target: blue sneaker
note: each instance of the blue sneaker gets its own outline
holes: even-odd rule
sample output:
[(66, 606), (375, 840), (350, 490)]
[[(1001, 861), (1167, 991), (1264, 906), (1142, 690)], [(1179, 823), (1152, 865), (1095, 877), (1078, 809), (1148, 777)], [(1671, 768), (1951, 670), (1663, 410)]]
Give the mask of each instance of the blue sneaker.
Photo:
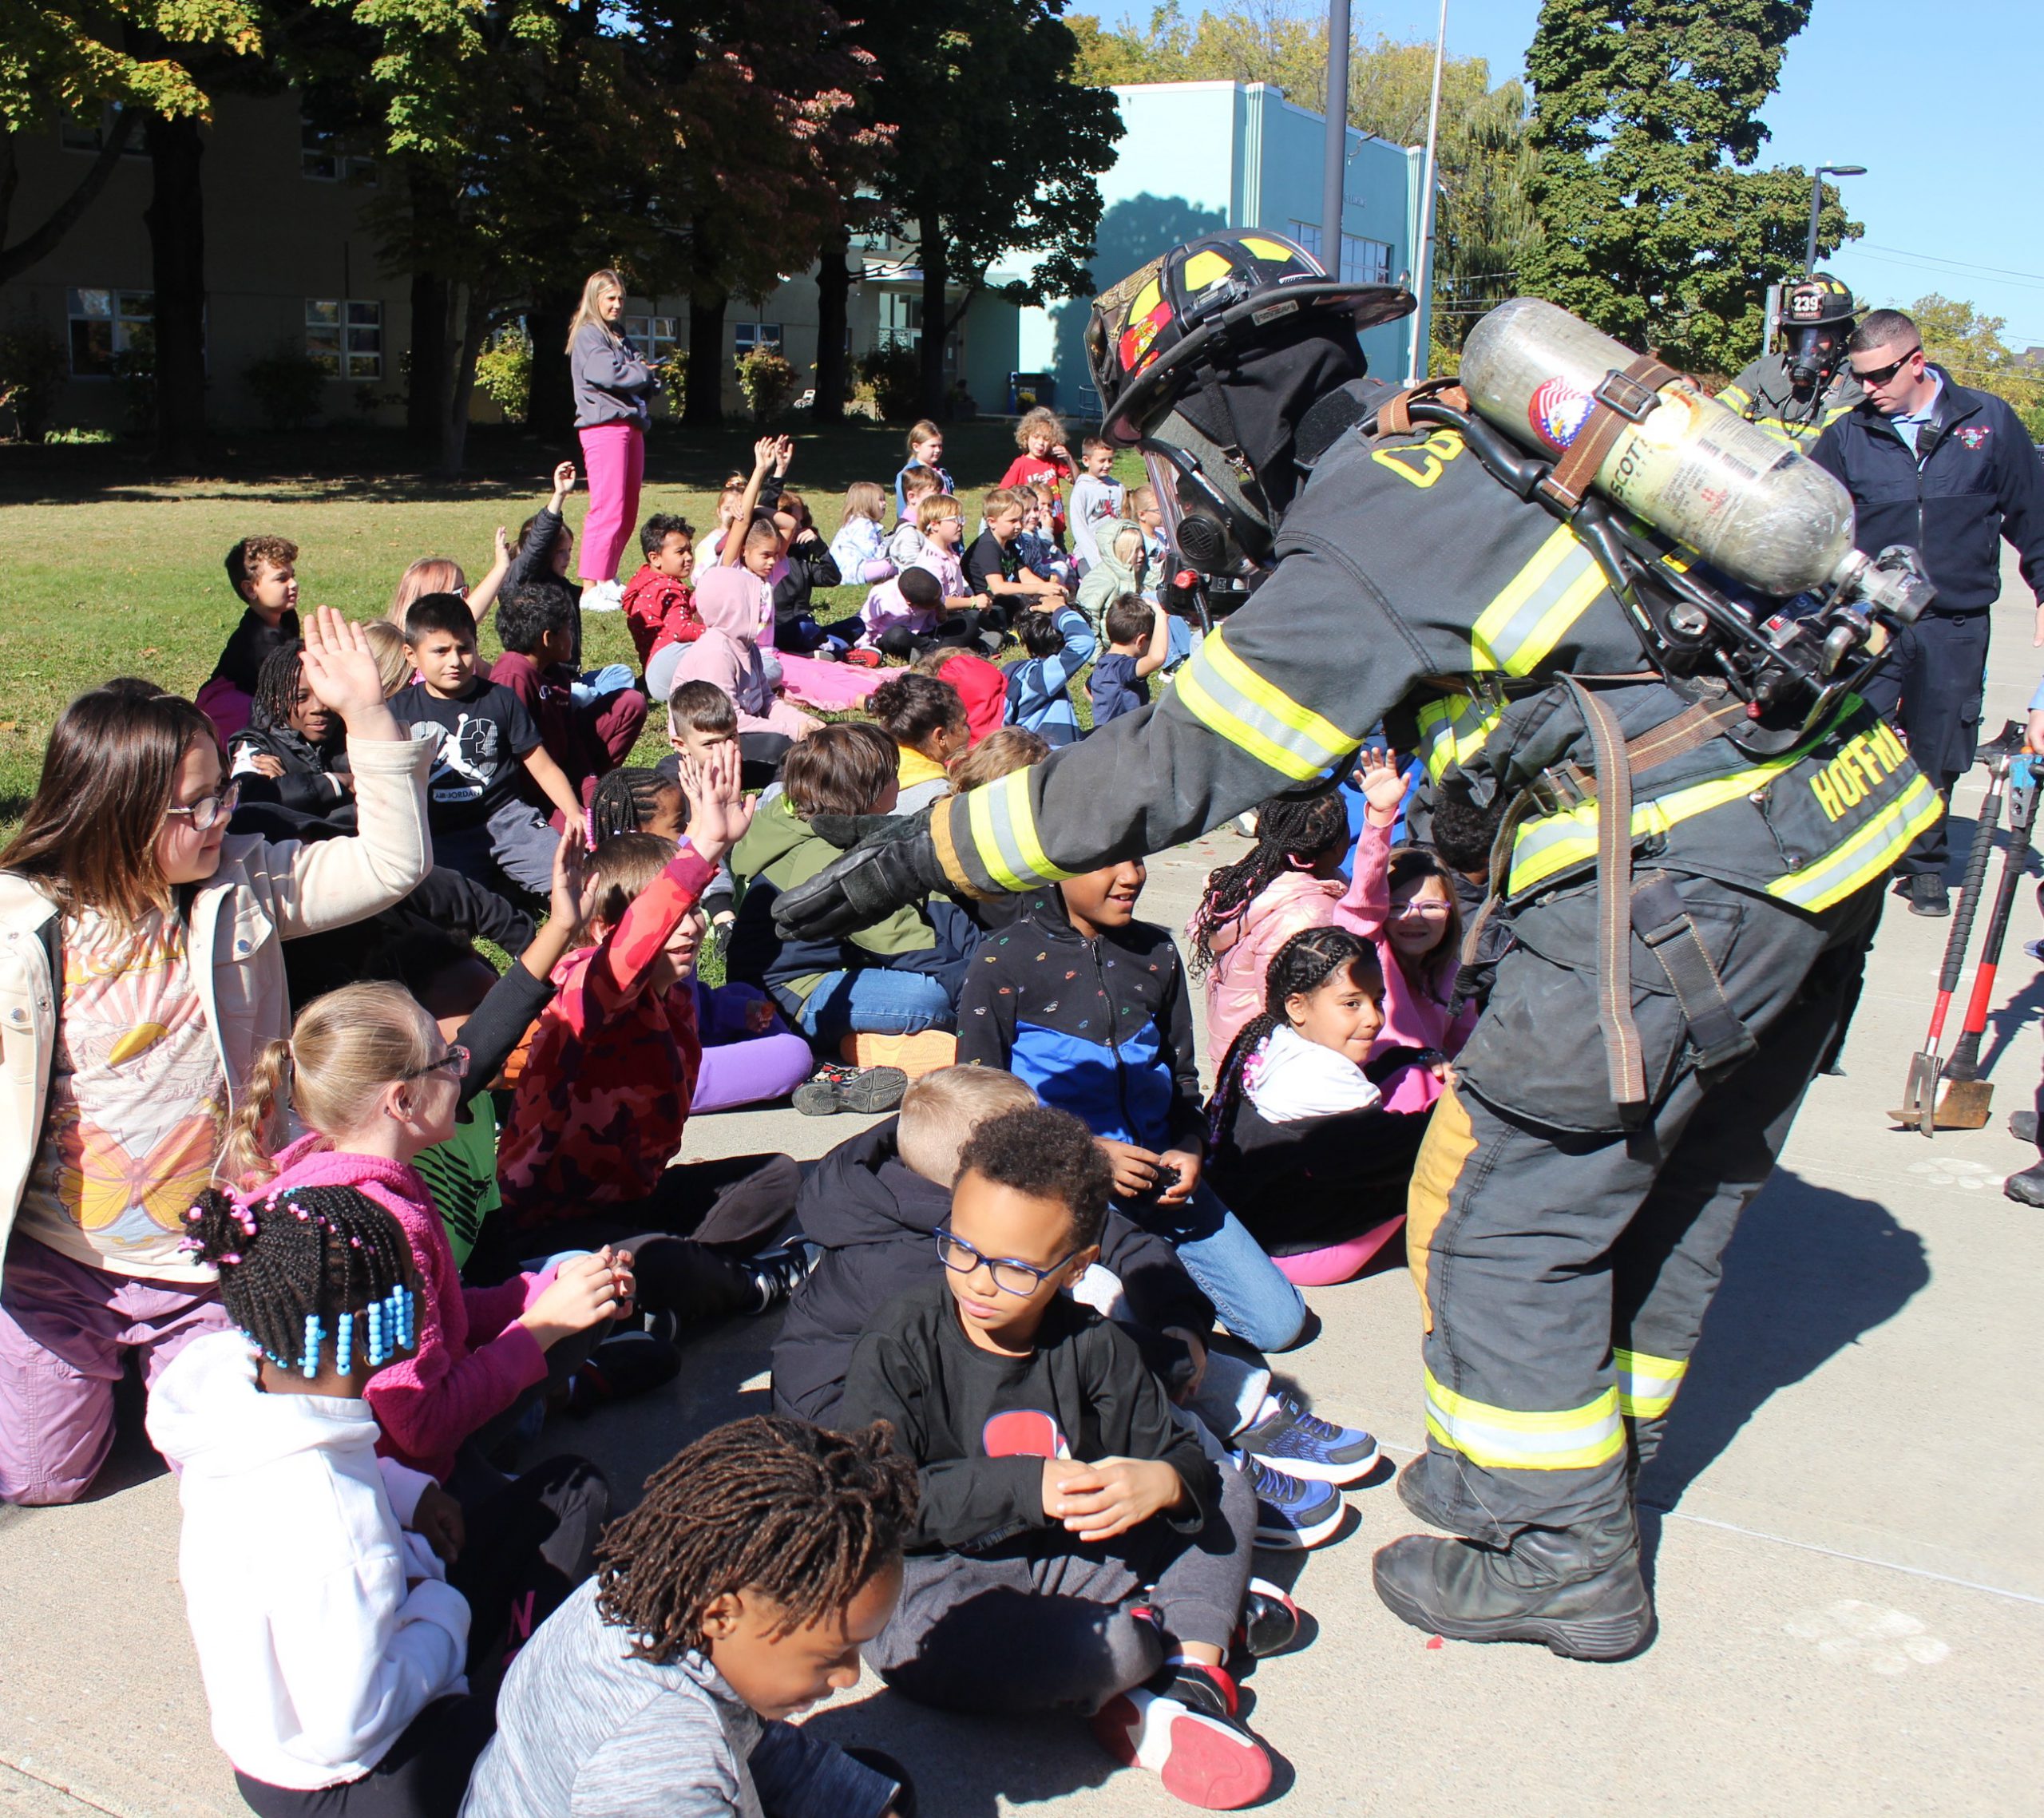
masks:
[(1330, 1538), (1340, 1526), (1346, 1509), (1339, 1491), (1328, 1483), (1307, 1481), (1270, 1467), (1252, 1454), (1240, 1452), (1233, 1456), (1257, 1499), (1256, 1546), (1275, 1550), (1295, 1551), (1310, 1549)]
[(1254, 1456), (1268, 1467), (1298, 1478), (1344, 1487), (1358, 1482), (1374, 1468), (1380, 1456), (1377, 1443), (1367, 1431), (1333, 1424), (1306, 1412), (1291, 1393), (1274, 1392), (1266, 1396), (1251, 1424), (1235, 1435), (1231, 1443), (1238, 1450)]

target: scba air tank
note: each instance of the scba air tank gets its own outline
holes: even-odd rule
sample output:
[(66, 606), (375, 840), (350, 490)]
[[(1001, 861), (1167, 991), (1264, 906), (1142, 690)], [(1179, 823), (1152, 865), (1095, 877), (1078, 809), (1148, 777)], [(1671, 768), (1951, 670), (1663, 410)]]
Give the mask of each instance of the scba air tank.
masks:
[[(1852, 570), (1854, 513), (1849, 494), (1828, 472), (1681, 378), (1665, 383), (1642, 422), (1626, 424), (1598, 469), (1595, 489), (1697, 553), (1723, 572), (1769, 595), (1785, 597), (1842, 579)], [(1515, 440), (1549, 457), (1559, 457), (1586, 424), (1598, 387), (1636, 357), (1620, 343), (1548, 302), (1520, 297), (1486, 314), (1471, 332), (1463, 350), (1460, 377), (1476, 410)]]

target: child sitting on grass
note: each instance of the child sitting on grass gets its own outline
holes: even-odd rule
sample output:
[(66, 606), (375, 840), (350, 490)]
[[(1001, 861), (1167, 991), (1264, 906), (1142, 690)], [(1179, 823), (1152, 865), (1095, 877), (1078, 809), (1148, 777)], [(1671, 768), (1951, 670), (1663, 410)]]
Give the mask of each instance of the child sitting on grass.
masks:
[(1097, 643), (1083, 612), (1061, 604), (1052, 610), (1025, 612), (1015, 629), (1027, 656), (1002, 666), (1008, 679), (1006, 707), (1009, 724), (1037, 733), (1051, 749), (1075, 743), (1083, 735), (1069, 687), (1094, 656)]
[(937, 645), (937, 630), (943, 617), (944, 588), (934, 571), (913, 563), (897, 576), (872, 588), (861, 609), (860, 616), (868, 647), (899, 660), (906, 660)]
[(861, 832), (857, 818), (891, 814), (898, 793), (897, 747), (881, 727), (863, 722), (829, 725), (790, 751), (782, 774), (783, 794), (764, 802), (733, 854), (733, 865), (746, 887), (727, 963), (731, 976), (763, 987), (799, 1029), (828, 1055), (849, 1046), (852, 1063), (905, 1068), (913, 1059), (920, 1071), (953, 1059), (951, 1038), (933, 1033), (952, 1028), (959, 978), (976, 936), (969, 922), (946, 900), (933, 897), (922, 911), (909, 905), (840, 939), (785, 942), (773, 928), (773, 905), (780, 891), (806, 881), (841, 857), (844, 848), (814, 823), (834, 816), (838, 838), (849, 846)]
[(1388, 1111), (1379, 1085), (1416, 1060), (1445, 1079), (1445, 1063), (1409, 1048), (1383, 1048), (1384, 980), (1372, 945), (1344, 929), (1322, 926), (1293, 935), (1270, 964), (1266, 1009), (1243, 1027), (1223, 1057), (1209, 1111), (1213, 1184), (1289, 1280), (1301, 1285), (1327, 1285), (1353, 1278), (1403, 1218), (1408, 1187), (1428, 1114)]
[[(632, 1298), (631, 1258), (607, 1251), (565, 1262), (557, 1273), (522, 1273), (496, 1289), (464, 1287), (446, 1230), (413, 1159), (452, 1136), (470, 1056), (466, 1047), (446, 1043), (428, 1012), (398, 985), (355, 984), (315, 1000), (297, 1017), (290, 1040), (269, 1043), (259, 1055), (232, 1126), (222, 1170), (249, 1208), (295, 1190), (347, 1187), (368, 1196), (398, 1221), (413, 1259), (418, 1301), (414, 1354), (380, 1372), (366, 1391), (392, 1456), (446, 1483), (453, 1478), (463, 1448), (473, 1441), (483, 1450), (509, 1435), (543, 1384), (562, 1385)], [(264, 1137), (287, 1099), (309, 1132), (271, 1155)], [(456, 1495), (473, 1503), (492, 1479), (473, 1457)]]
[(965, 1711), (1093, 1713), (1096, 1737), (1121, 1760), (1151, 1768), (1175, 1796), (1209, 1808), (1234, 1809), (1262, 1796), (1272, 1776), (1269, 1756), (1236, 1714), (1235, 1685), (1224, 1665), (1238, 1627), (1251, 1614), (1251, 1652), (1276, 1611), (1247, 1610), (1256, 1516), (1242, 1476), (1210, 1461), (1194, 1428), (1179, 1420), (1128, 1334), (1065, 1293), (1095, 1261), (1113, 1179), (1107, 1160), (1080, 1123), (1064, 1113), (1032, 1107), (983, 1122), (965, 1145), (948, 1220), (936, 1237), (945, 1278), (910, 1289), (882, 1309), (854, 1351), (841, 1413), (849, 1425), (885, 1420), (918, 1468), (920, 1492), (897, 1609), (872, 1647), (873, 1665), (890, 1686), (920, 1702)]
[(1062, 534), (1064, 528), (1063, 497), (1074, 479), (1075, 468), (1065, 443), (1065, 430), (1054, 411), (1040, 406), (1026, 412), (1016, 424), (1016, 444), (1022, 452), (1012, 461), (998, 484), (1004, 489), (1042, 487), (1050, 496), (1052, 514), (1044, 527), (1053, 537)]
[(622, 605), (643, 674), (658, 652), (671, 645), (693, 642), (703, 631), (703, 621), (695, 608), (691, 578), (695, 566), (694, 529), (684, 517), (658, 513), (648, 517), (640, 532), (644, 563), (624, 588)]
[(282, 537), (260, 536), (242, 540), (229, 549), (224, 561), (228, 577), (244, 610), (217, 662), (212, 675), (196, 696), (196, 703), (212, 720), (224, 742), (246, 727), (262, 665), (272, 653), (299, 637), (300, 628), (295, 608), (299, 592), (295, 571), (299, 546)]
[(469, 1532), (458, 1505), (428, 1476), (377, 1453), (378, 1422), (363, 1394), (371, 1375), (413, 1352), (420, 1294), (403, 1235), (388, 1212), (360, 1193), (330, 1186), (278, 1192), (247, 1205), (210, 1192), (186, 1214), (187, 1248), (220, 1271), (221, 1297), (236, 1329), (210, 1333), (189, 1344), (155, 1382), (147, 1414), (151, 1439), (176, 1466), (183, 1515), (178, 1567), (217, 1743), (230, 1760), (244, 1802), (263, 1818), (347, 1818), (347, 1814), (453, 1818), (493, 1722), (493, 1690), (511, 1618), (542, 1615), (588, 1571), (608, 1492), (592, 1467), (565, 1460), (521, 1495), (514, 1519)]
[(897, 515), (907, 517), (914, 502), (905, 496), (909, 477), (918, 465), (930, 473), (938, 489), (947, 493), (953, 490), (951, 476), (941, 465), (944, 447), (943, 433), (940, 426), (925, 418), (912, 426), (906, 438), (909, 458), (895, 477), (894, 493)]
[(795, 493), (784, 492), (774, 512), (773, 521), (778, 535), (778, 560), (766, 576), (771, 588), (774, 648), (781, 652), (814, 653), (826, 660), (840, 659), (849, 648), (846, 639), (818, 624), (814, 616), (814, 592), (839, 587), (846, 578), (814, 524), (805, 501)]
[(259, 673), (247, 728), (228, 740), (229, 774), (240, 786), (241, 804), (265, 806), (324, 822), (343, 832), (354, 830), (353, 781), (339, 735), (339, 719), (321, 701), (304, 675), (302, 640), (294, 638), (270, 653)]
[(983, 645), (989, 650), (999, 648), (1003, 616), (992, 610), (987, 595), (975, 592), (965, 574), (961, 553), (965, 522), (962, 505), (947, 492), (925, 496), (917, 508), (918, 523), (925, 541), (914, 564), (926, 568), (937, 577), (942, 593), (941, 614), (933, 634), (941, 643)]
[(1108, 648), (1096, 660), (1088, 682), (1095, 731), (1150, 703), (1149, 676), (1163, 667), (1169, 652), (1169, 629), (1163, 606), (1147, 604), (1134, 594), (1123, 594), (1107, 610), (1102, 630)]
[(701, 1066), (702, 1044), (689, 975), (704, 927), (697, 904), (723, 854), (753, 821), (753, 804), (739, 790), (738, 753), (730, 744), (680, 765), (690, 830), (679, 846), (642, 833), (606, 840), (589, 861), (598, 883), (576, 949), (554, 968), (557, 995), (540, 1017), (498, 1151), (504, 1215), (472, 1258), (471, 1273), (485, 1279), (501, 1274), (518, 1257), (618, 1243), (632, 1253), (640, 1298), (652, 1311), (673, 1313), (684, 1327), (731, 1313), (763, 1312), (784, 1298), (802, 1264), (791, 1254), (757, 1254), (790, 1222), (799, 1171), (786, 1155), (754, 1155), (669, 1166), (680, 1148)]
[(963, 703), (956, 689), (943, 680), (911, 671), (895, 674), (870, 695), (867, 707), (875, 722), (899, 747), (897, 798), (893, 813), (911, 815), (949, 791), (948, 765), (968, 748), (969, 729)]
[(899, 572), (906, 568), (921, 555), (925, 543), (918, 511), (922, 500), (948, 490), (947, 483), (933, 469), (913, 462), (898, 477), (897, 485), (897, 523), (888, 538), (884, 554)]
[(1023, 566), (1041, 580), (1055, 582), (1070, 596), (1076, 590), (1078, 579), (1073, 563), (1060, 547), (1056, 537), (1062, 533), (1063, 519), (1052, 488), (1040, 483), (1023, 489), (1029, 501), (1016, 545)]
[(1019, 538), (1034, 494), (1002, 487), (988, 493), (982, 503), (986, 525), (964, 555), (963, 564), (967, 588), (973, 595), (987, 596), (987, 621), (1008, 628), (1020, 612), (1032, 606), (1047, 608), (1065, 603), (1067, 593), (1056, 582), (1043, 580), (1024, 564)]
[(830, 545), (830, 554), (845, 582), (874, 584), (893, 577), (897, 566), (887, 558), (885, 522), (886, 493), (875, 481), (855, 481), (846, 489), (840, 527)]
[(414, 600), (430, 592), (454, 592), (465, 599), (479, 627), (486, 617), (511, 569), (513, 553), (505, 528), (501, 525), (495, 531), (493, 561), (480, 581), (471, 586), (461, 564), (450, 558), (429, 556), (414, 559), (402, 574), (385, 616), (387, 623), (401, 630), (406, 611)]
[[(584, 700), (573, 665), (576, 604), (565, 584), (526, 583), (505, 588), (498, 608), (497, 628), (504, 653), (493, 663), (490, 680), (516, 697), (541, 732), (542, 746), (583, 801), (600, 778), (626, 761), (636, 743), (649, 710), (646, 695), (632, 687), (622, 687)], [(528, 788), (528, 800), (545, 800), (537, 788)]]
[(711, 1818), (913, 1818), (907, 1774), (878, 1751), (843, 1751), (787, 1720), (858, 1680), (861, 1651), (886, 1624), (900, 1592), (901, 1543), (914, 1514), (916, 1476), (883, 1429), (830, 1434), (798, 1421), (755, 1416), (716, 1429), (690, 1444), (648, 1479), (642, 1501), (605, 1534), (596, 1581), (581, 1588), (537, 1631), (505, 1680), (497, 1705), (498, 1731), (477, 1764), (462, 1812), (467, 1818), (592, 1818), (652, 1813)]
[(968, 724), (969, 745), (976, 746), (1003, 726), (1004, 718), (1006, 677), (985, 655), (953, 645), (939, 645), (918, 655), (911, 667), (918, 672), (939, 679), (955, 690), (964, 705)]
[(1147, 560), (1141, 532), (1133, 525), (1123, 523), (1103, 527), (1100, 553), (1080, 583), (1075, 601), (1096, 628), (1103, 628), (1105, 615), (1115, 600), (1126, 594), (1143, 597), (1147, 592)]
[(405, 631), (406, 652), (420, 679), (392, 697), (390, 711), (414, 731), (434, 734), (440, 746), (426, 786), (429, 819), (437, 860), (493, 888), (504, 877), (519, 889), (543, 896), (549, 888), (557, 835), (524, 796), (521, 786), (529, 775), (571, 828), (578, 825), (583, 811), (580, 795), (543, 745), (538, 725), (510, 690), (477, 676), (475, 628), (464, 602), (453, 594), (424, 596), (409, 608)]
[(1098, 436), (1087, 436), (1082, 443), (1081, 463), (1084, 471), (1074, 483), (1070, 497), (1068, 518), (1071, 547), (1082, 576), (1101, 561), (1102, 549), (1098, 539), (1105, 529), (1123, 517), (1123, 489), (1120, 482), (1109, 477), (1115, 454), (1112, 446)]

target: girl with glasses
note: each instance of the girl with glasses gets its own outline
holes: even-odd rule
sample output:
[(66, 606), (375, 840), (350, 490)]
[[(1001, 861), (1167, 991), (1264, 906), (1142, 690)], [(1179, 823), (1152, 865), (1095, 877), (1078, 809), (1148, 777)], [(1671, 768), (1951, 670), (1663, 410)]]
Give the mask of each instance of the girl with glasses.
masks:
[(0, 1041), (6, 1048), (0, 1121), (0, 1498), (28, 1504), (73, 1502), (89, 1487), (113, 1444), (113, 1391), (128, 1351), (141, 1352), (149, 1380), (195, 1333), (224, 1325), (212, 1266), (180, 1249), (184, 1212), (212, 1180), (226, 1126), (259, 1047), (287, 1031), (290, 1012), (281, 943), (362, 921), (408, 894), (430, 869), (422, 780), (431, 751), (409, 737), (386, 707), (376, 661), (360, 631), (328, 609), (306, 616), (302, 667), (314, 696), (343, 723), (358, 802), (359, 834), (311, 845), (228, 833), (236, 798), (212, 727), (199, 707), (145, 681), (122, 678), (79, 696), (57, 720), (22, 828), (0, 855)]
[[(414, 1159), (452, 1136), (461, 1102), (488, 1082), (469, 1075), (468, 1047), (448, 1042), (428, 1010), (395, 983), (353, 984), (314, 1000), (299, 1016), (289, 1039), (265, 1044), (232, 1123), (224, 1170), (249, 1205), (303, 1188), (349, 1186), (378, 1202), (398, 1221), (418, 1275), (414, 1349), (372, 1377), (364, 1392), (395, 1460), (451, 1486), (458, 1500), (475, 1503), (482, 1486), (501, 1483), (475, 1456), (458, 1473), (463, 1447), (473, 1440), (482, 1449), (505, 1436), (549, 1382), (563, 1388), (616, 1316), (628, 1309), (633, 1289), (630, 1256), (608, 1250), (577, 1254), (545, 1273), (519, 1273), (494, 1288), (464, 1287), (447, 1231)], [(306, 1134), (271, 1152), (269, 1143), (286, 1088)]]

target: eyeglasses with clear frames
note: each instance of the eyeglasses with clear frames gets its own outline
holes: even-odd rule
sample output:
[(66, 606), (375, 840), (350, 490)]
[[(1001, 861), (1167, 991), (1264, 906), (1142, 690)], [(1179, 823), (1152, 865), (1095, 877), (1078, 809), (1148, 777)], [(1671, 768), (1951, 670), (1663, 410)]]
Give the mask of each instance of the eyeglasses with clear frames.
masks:
[(398, 1083), (408, 1083), (437, 1072), (445, 1071), (458, 1082), (467, 1077), (471, 1052), (463, 1044), (450, 1045), (441, 1058), (398, 1075)]
[(1075, 1250), (1049, 1266), (1040, 1268), (1016, 1259), (988, 1258), (971, 1244), (941, 1226), (933, 1234), (940, 1259), (946, 1269), (965, 1276), (975, 1273), (984, 1263), (989, 1271), (996, 1289), (1021, 1298), (1035, 1294), (1044, 1281), (1054, 1275), (1079, 1253)]
[(230, 781), (216, 793), (191, 804), (173, 804), (164, 810), (165, 816), (188, 819), (194, 830), (203, 834), (224, 819), (231, 817), (239, 801), (239, 783)]

